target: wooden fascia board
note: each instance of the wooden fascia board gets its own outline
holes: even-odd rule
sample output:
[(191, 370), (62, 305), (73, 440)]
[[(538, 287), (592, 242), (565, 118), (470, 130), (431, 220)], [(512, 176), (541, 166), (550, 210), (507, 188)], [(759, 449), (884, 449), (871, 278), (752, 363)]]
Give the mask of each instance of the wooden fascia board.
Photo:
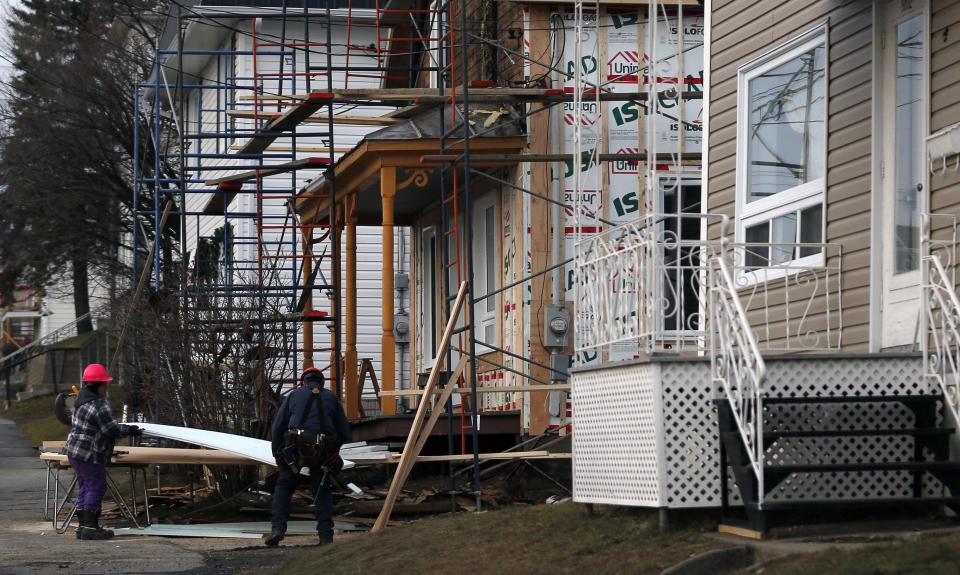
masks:
[[(422, 168), (435, 168), (439, 166), (420, 163), (420, 157), (425, 154), (438, 152), (439, 140), (435, 139), (424, 140), (378, 140), (364, 141), (340, 160), (334, 168), (337, 184), (337, 195), (340, 199), (357, 192), (367, 181), (383, 167)], [(510, 137), (484, 138), (471, 139), (470, 145), (472, 151), (483, 151), (518, 152), (526, 148), (526, 136), (512, 136)], [(302, 220), (308, 222), (316, 221), (317, 216), (329, 209), (329, 200), (316, 198), (303, 198), (298, 200), (296, 209)], [(318, 179), (315, 184), (308, 185), (305, 194), (322, 194), (327, 187), (325, 179)], [(477, 167), (493, 167), (509, 165), (502, 162), (473, 164)]]

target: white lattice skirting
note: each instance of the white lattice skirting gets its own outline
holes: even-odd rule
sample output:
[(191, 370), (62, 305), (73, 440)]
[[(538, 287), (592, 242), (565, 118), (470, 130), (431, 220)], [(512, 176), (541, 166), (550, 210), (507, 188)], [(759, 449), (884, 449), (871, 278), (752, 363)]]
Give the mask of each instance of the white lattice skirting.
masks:
[[(573, 472), (574, 500), (585, 503), (678, 508), (720, 506), (720, 478), (718, 429), (708, 361), (670, 358), (610, 365), (573, 373)], [(766, 394), (770, 397), (795, 396), (912, 395), (936, 392), (921, 376), (921, 359), (913, 355), (840, 355), (767, 360)], [(781, 405), (766, 414), (766, 429), (838, 429), (862, 427), (864, 423), (888, 430), (913, 426), (913, 412), (899, 404)], [(767, 496), (771, 499), (889, 498), (912, 496), (912, 476), (909, 472), (884, 472), (795, 474)], [(855, 457), (861, 461), (883, 461), (903, 457), (913, 450), (913, 439), (903, 436), (852, 438), (827, 443), (801, 439), (780, 443), (765, 454), (765, 465), (823, 462), (831, 458)], [(925, 496), (942, 495), (943, 485), (929, 477), (924, 484)], [(732, 478), (729, 482), (733, 504), (738, 501)]]

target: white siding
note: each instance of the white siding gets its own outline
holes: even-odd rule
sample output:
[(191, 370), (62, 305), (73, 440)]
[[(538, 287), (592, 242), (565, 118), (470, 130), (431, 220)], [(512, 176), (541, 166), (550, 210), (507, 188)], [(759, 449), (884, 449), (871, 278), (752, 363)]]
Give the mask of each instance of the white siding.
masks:
[[(382, 379), (380, 358), (381, 318), (381, 232), (379, 227), (360, 227), (357, 234), (358, 264), (357, 276), (358, 290), (358, 358), (372, 358), (378, 378)], [(195, 132), (199, 127), (206, 132), (223, 131), (228, 120), (222, 110), (217, 120), (217, 90), (204, 90), (202, 105), (204, 111), (201, 124), (196, 121), (199, 112), (196, 94), (189, 101), (188, 130)], [(299, 170), (295, 175), (286, 174), (263, 178), (263, 191), (289, 194), (290, 189), (301, 189), (308, 180), (320, 176), (320, 170)], [(186, 249), (195, 254), (198, 238), (209, 237), (226, 222), (222, 215), (188, 218)], [(378, 128), (372, 127), (336, 124), (334, 142), (338, 157), (361, 141), (363, 136)], [(353, 26), (350, 36), (350, 64), (360, 66), (365, 58), (355, 47), (375, 44), (377, 31), (373, 27)], [(264, 222), (270, 225), (291, 224), (283, 198), (263, 200)], [(249, 182), (228, 208), (232, 214), (256, 212), (255, 184)], [(252, 160), (203, 159), (205, 166), (233, 166), (232, 169), (203, 171), (196, 178), (210, 179), (233, 173), (240, 166), (255, 164)], [(229, 219), (237, 242), (256, 243), (256, 225), (251, 218), (235, 217)], [(273, 246), (274, 254), (291, 255), (293, 229), (265, 231), (263, 235), (265, 245), (283, 238), (283, 247)], [(346, 60), (346, 26), (333, 27), (334, 66), (343, 66)], [(252, 85), (253, 59), (249, 56), (236, 56), (236, 84), (247, 86)], [(335, 72), (334, 87), (380, 87), (379, 79), (352, 76), (345, 80), (343, 72)], [(257, 250), (255, 245), (237, 246), (234, 255), (240, 267), (256, 268)], [(280, 264), (279, 282), (288, 286), (300, 268), (300, 260), (286, 259)], [(280, 56), (261, 56), (257, 57), (257, 74), (274, 73), (279, 70)], [(398, 386), (406, 386), (408, 358), (404, 346), (398, 346), (397, 371)], [(223, 48), (244, 51), (253, 50), (250, 35), (242, 33), (224, 43)], [(210, 194), (201, 192), (188, 194), (187, 209), (191, 212), (202, 211), (210, 199)], [(330, 335), (326, 324), (318, 322), (314, 324), (314, 348), (323, 348), (329, 345)], [(224, 71), (218, 75), (216, 58), (212, 58), (202, 73), (204, 83), (210, 85), (223, 80)], [(224, 153), (223, 144), (217, 149), (217, 139), (196, 140), (191, 149), (209, 153)], [(297, 148), (323, 148), (329, 144), (329, 139), (315, 136), (297, 138)], [(380, 116), (392, 108), (359, 107), (345, 112), (354, 115)], [(292, 21), (287, 27), (287, 40), (296, 41), (303, 37), (303, 25)], [(267, 21), (257, 30), (258, 34), (280, 36), (280, 23)], [(312, 41), (325, 41), (326, 31), (322, 24), (311, 25), (310, 36)], [(311, 65), (327, 65), (323, 47), (313, 47)], [(312, 79), (311, 91), (327, 91), (327, 81), (325, 75)], [(315, 309), (328, 311), (329, 305), (322, 293), (314, 292)], [(268, 78), (263, 81), (263, 93), (278, 94), (277, 82)], [(326, 132), (326, 124), (303, 124), (301, 132)], [(310, 150), (296, 155), (297, 159), (311, 157), (327, 157), (328, 151)], [(237, 99), (235, 110), (253, 110), (252, 101)], [(314, 358), (318, 366), (326, 365), (329, 355), (319, 351)], [(273, 147), (290, 147), (291, 139), (283, 136), (274, 142)], [(405, 259), (395, 263), (396, 272), (410, 273)], [(252, 128), (253, 120), (235, 119), (235, 127)], [(297, 94), (306, 92), (306, 80), (301, 75), (297, 80)], [(270, 158), (263, 160), (266, 165), (289, 161), (291, 157)], [(398, 233), (394, 244), (409, 243), (406, 231)], [(256, 271), (249, 271), (239, 281), (256, 282)], [(327, 281), (332, 280), (328, 262), (321, 268)], [(283, 94), (292, 93), (289, 78), (284, 84)], [(247, 33), (251, 24), (247, 21), (237, 25)], [(225, 94), (221, 91), (219, 109), (224, 110)], [(397, 303), (398, 310), (410, 307), (405, 297), (403, 304)], [(297, 72), (303, 72), (304, 62), (296, 61)], [(263, 51), (278, 51), (277, 47), (257, 47)], [(292, 69), (288, 60), (283, 66), (286, 73)], [(250, 95), (251, 90), (240, 90), (237, 94)], [(193, 184), (198, 191), (207, 188), (201, 184)], [(300, 243), (296, 241), (297, 254), (301, 252)], [(237, 138), (236, 144), (241, 145), (245, 139)], [(303, 346), (298, 336), (297, 348)], [(319, 275), (316, 283), (324, 283)]]

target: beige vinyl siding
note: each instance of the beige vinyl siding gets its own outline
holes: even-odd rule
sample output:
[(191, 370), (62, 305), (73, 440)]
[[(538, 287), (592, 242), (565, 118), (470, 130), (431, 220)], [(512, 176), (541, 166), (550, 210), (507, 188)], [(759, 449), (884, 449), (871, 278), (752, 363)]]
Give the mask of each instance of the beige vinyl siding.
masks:
[[(930, 133), (936, 132), (960, 122), (960, 25), (960, 2), (953, 0), (931, 0), (930, 69)], [(937, 169), (929, 176), (931, 211), (937, 213), (960, 214), (960, 174), (953, 170), (954, 161), (950, 158), (948, 170), (943, 174)], [(934, 219), (934, 238), (948, 238), (949, 234), (945, 219)]]
[[(767, 13), (748, 18), (742, 15), (759, 11), (757, 2), (745, 0), (714, 0), (713, 5), (710, 62), (711, 70), (708, 211), (735, 217), (736, 194), (737, 72), (739, 67), (824, 22), (829, 21), (828, 72), (827, 174), (825, 197), (826, 222), (825, 241), (842, 245), (843, 350), (867, 351), (869, 340), (869, 303), (871, 155), (872, 3), (864, 1), (842, 3), (819, 0), (789, 0), (767, 8)], [(787, 327), (781, 324), (786, 311), (784, 304), (775, 304), (768, 309), (770, 318), (779, 318), (771, 326), (775, 333), (782, 333)], [(822, 307), (805, 319), (812, 325), (821, 325), (826, 321)], [(791, 317), (799, 317), (798, 304), (790, 304)], [(751, 309), (751, 317), (759, 319), (760, 311)]]

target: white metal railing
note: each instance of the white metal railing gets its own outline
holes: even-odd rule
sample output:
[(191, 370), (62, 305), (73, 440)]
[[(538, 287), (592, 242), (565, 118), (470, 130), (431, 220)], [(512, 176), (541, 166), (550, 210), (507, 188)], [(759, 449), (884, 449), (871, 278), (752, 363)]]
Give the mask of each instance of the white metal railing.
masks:
[(77, 335), (77, 326), (80, 322), (90, 318), (92, 314), (89, 312), (78, 317), (73, 321), (42, 337), (37, 339), (30, 343), (5, 356), (0, 357), (0, 367), (4, 367), (21, 357), (32, 349), (55, 344), (66, 339)]
[[(923, 214), (923, 232), (921, 276), (921, 305), (919, 321), (919, 330), (924, 376), (933, 379), (944, 394), (946, 402), (956, 420), (960, 421), (960, 328), (960, 301), (956, 293), (956, 273), (957, 223), (956, 216), (945, 214)], [(947, 237), (934, 239), (932, 229), (935, 220), (946, 220)]]
[(840, 351), (843, 331), (842, 280), (842, 247), (837, 244), (813, 243), (733, 243), (725, 250), (739, 297), (748, 316), (759, 346), (766, 353), (784, 353), (822, 351)]
[(708, 336), (703, 298), (710, 257), (719, 253), (721, 243), (683, 237), (704, 237), (707, 226), (717, 224), (719, 233), (726, 233), (726, 217), (710, 214), (652, 214), (638, 221), (613, 228), (577, 244), (575, 252), (577, 317), (575, 324), (575, 346), (578, 352), (627, 350), (627, 354), (703, 350)]
[(611, 362), (642, 353), (675, 353), (694, 350), (706, 354), (709, 334), (705, 292), (710, 258), (723, 254), (760, 349), (768, 353), (781, 353), (840, 350), (843, 327), (842, 285), (842, 249), (840, 245), (813, 243), (730, 243), (717, 240), (684, 239), (706, 237), (708, 227), (713, 237), (725, 237), (727, 219), (715, 214), (655, 214), (609, 230), (578, 243), (575, 249), (577, 318), (575, 324), (575, 346), (578, 354), (606, 351)]
[(758, 505), (762, 506), (764, 495), (763, 466), (764, 462), (763, 429), (763, 385), (766, 369), (765, 363), (739, 294), (739, 290), (724, 257), (720, 255), (711, 259), (710, 282), (708, 296), (711, 330), (711, 374), (714, 385), (720, 388), (729, 404), (757, 480)]

